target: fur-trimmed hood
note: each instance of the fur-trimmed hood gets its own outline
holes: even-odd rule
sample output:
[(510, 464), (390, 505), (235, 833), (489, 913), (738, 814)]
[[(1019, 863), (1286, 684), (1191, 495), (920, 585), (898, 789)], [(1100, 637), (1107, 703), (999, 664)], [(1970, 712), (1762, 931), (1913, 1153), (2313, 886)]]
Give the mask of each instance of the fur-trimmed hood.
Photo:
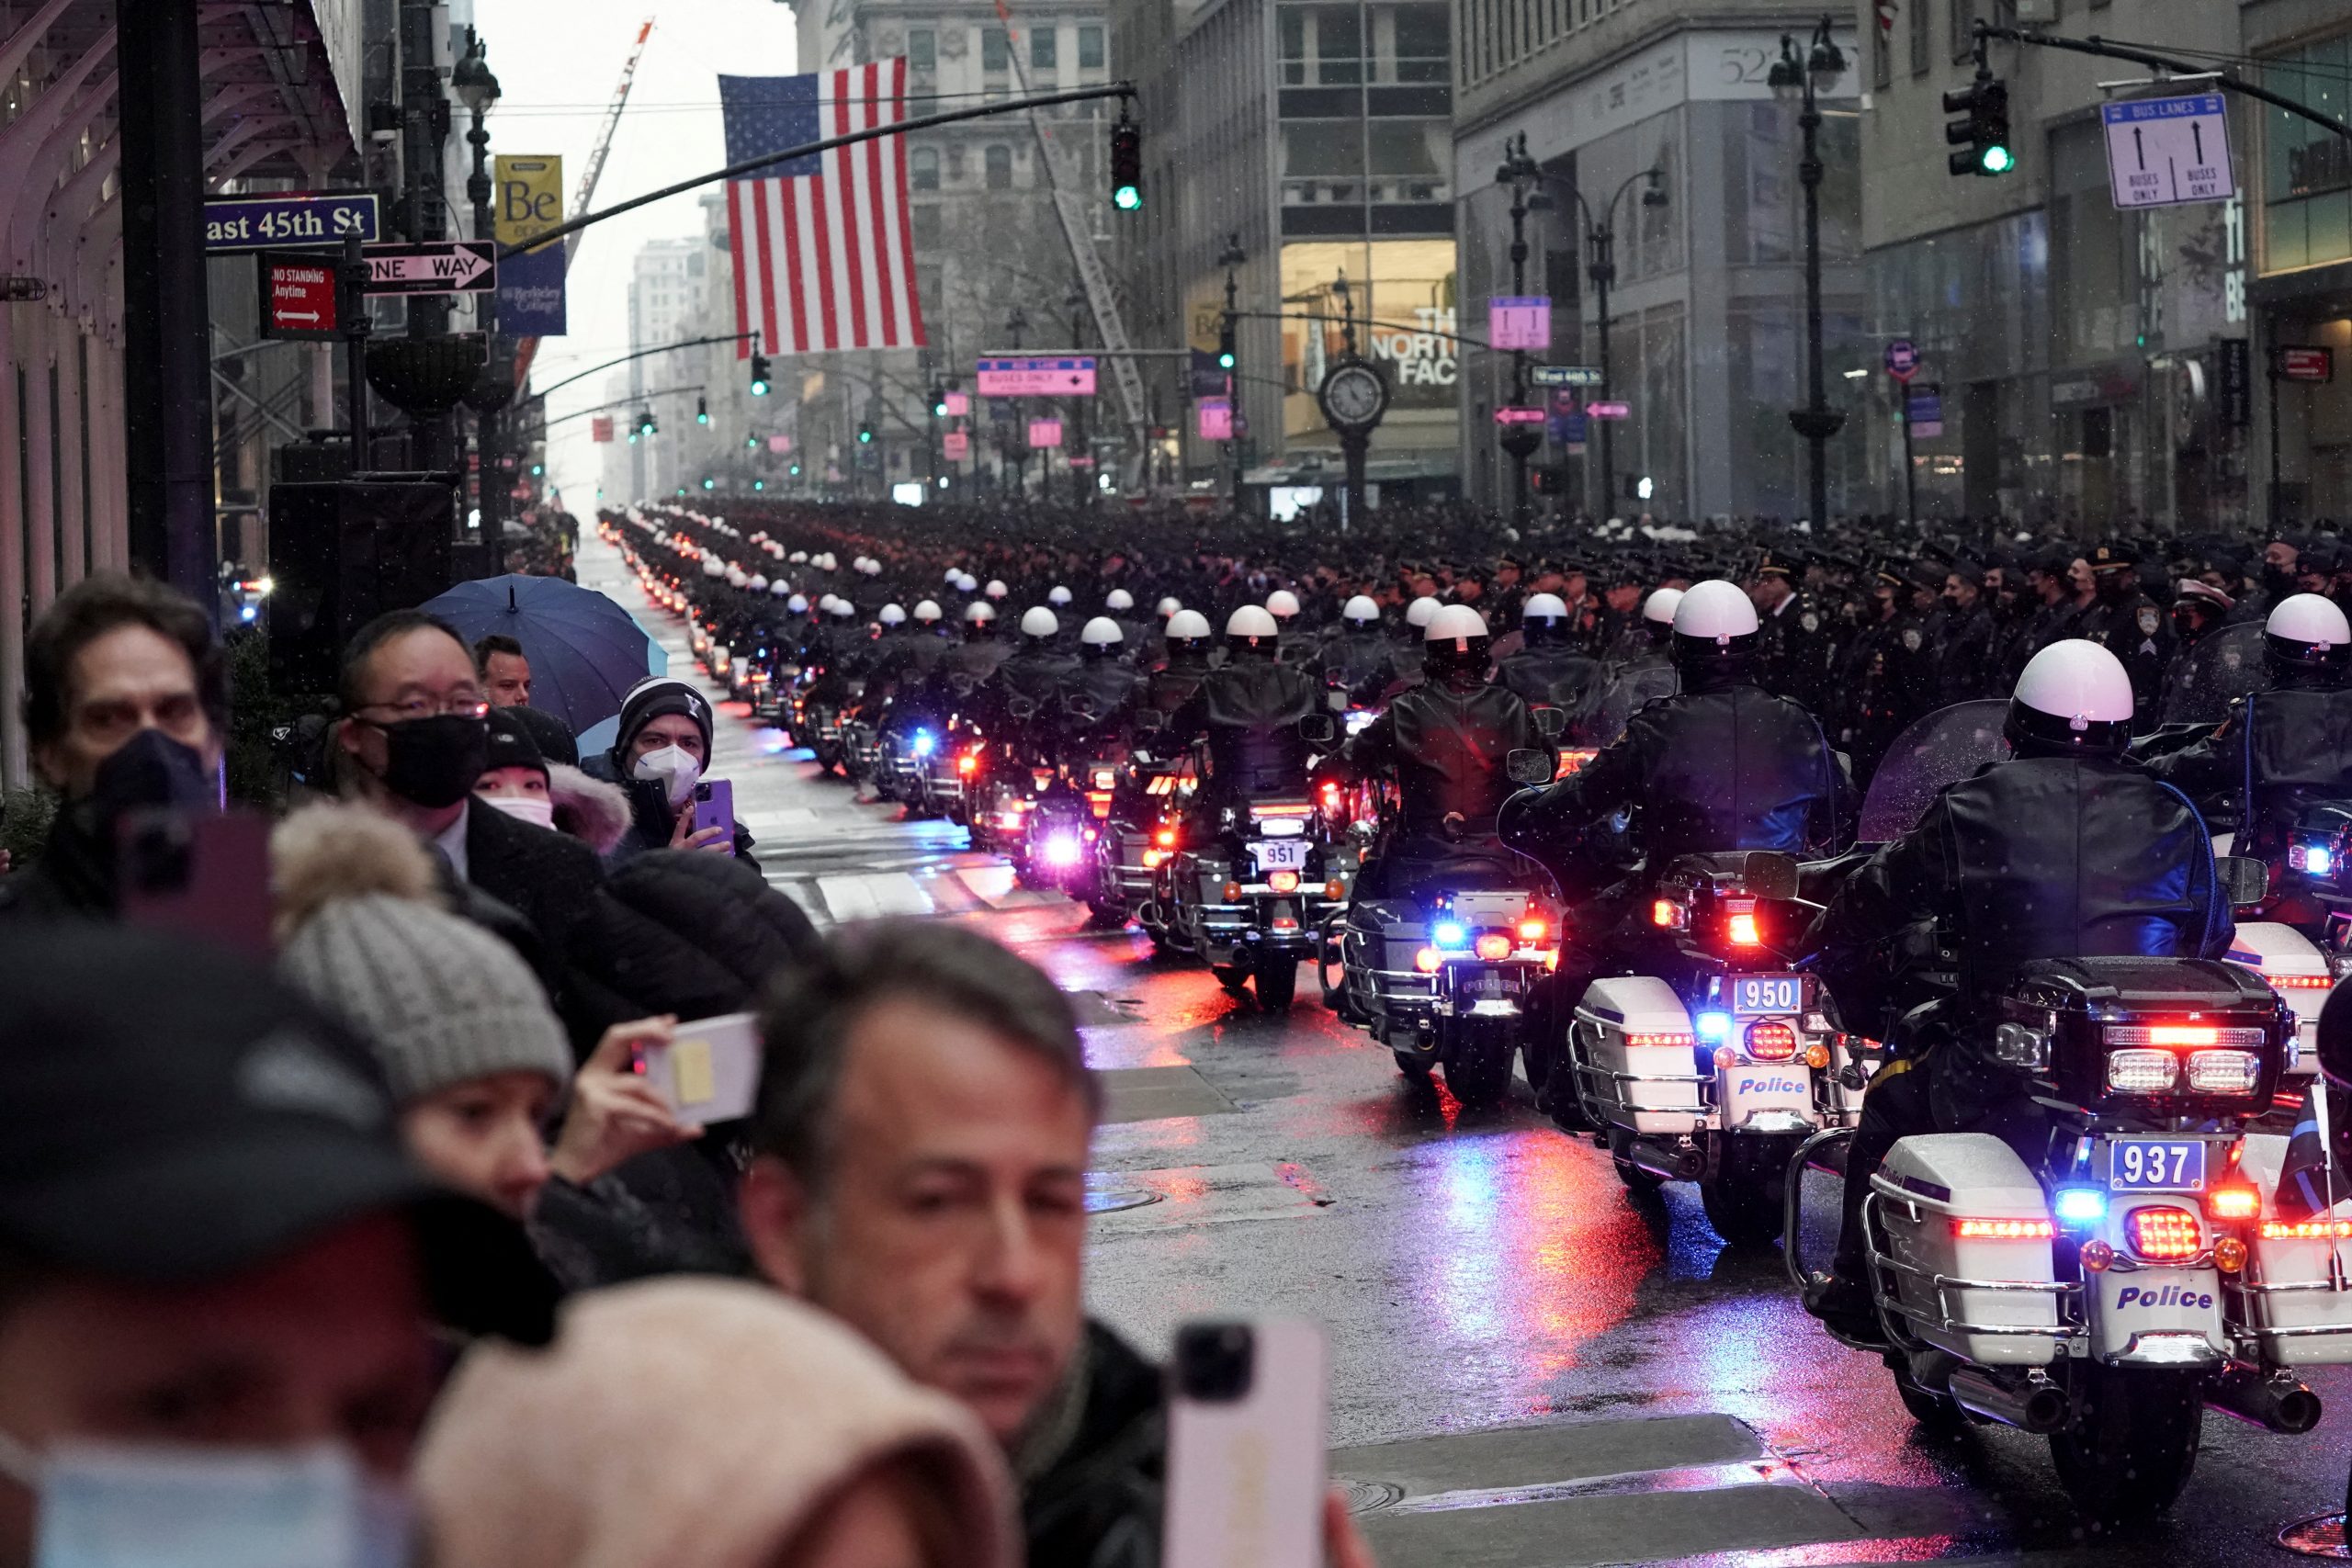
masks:
[(631, 820), (630, 805), (626, 792), (618, 786), (592, 777), (576, 767), (551, 761), (548, 767), (550, 796), (553, 802), (555, 828), (586, 843), (601, 856), (610, 853), (627, 831)]

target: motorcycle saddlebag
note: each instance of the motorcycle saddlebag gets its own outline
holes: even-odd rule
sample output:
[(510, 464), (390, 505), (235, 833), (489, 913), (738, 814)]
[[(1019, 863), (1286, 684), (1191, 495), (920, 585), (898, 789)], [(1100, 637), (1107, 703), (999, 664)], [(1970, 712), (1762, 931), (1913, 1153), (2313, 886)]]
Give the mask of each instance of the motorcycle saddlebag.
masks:
[(1575, 1014), (1587, 1068), (1580, 1075), (1588, 1097), (1597, 1099), (1611, 1120), (1642, 1134), (1688, 1135), (1712, 1113), (1705, 1089), (1713, 1080), (1712, 1064), (1704, 1076), (1698, 1071), (1694, 1029), (1682, 1001), (1667, 983), (1653, 976), (1615, 976), (1593, 981)]
[(1910, 1136), (1898, 1141), (1872, 1178), (1873, 1253), (1879, 1296), (1898, 1308), (1917, 1337), (1979, 1364), (2045, 1364), (2052, 1359), (2062, 1337), (2059, 1285), (2053, 1265), (2053, 1227), (2041, 1184), (2021, 1159), (2001, 1139), (1982, 1133)]
[(2257, 1134), (2246, 1136), (2239, 1169), (2262, 1193), (2262, 1220), (2249, 1229), (2249, 1259), (2231, 1317), (2259, 1339), (2267, 1359), (2281, 1366), (2302, 1366), (2352, 1363), (2352, 1182), (2337, 1174), (2338, 1201), (2330, 1213), (2303, 1214), (2300, 1203), (2293, 1205), (2294, 1218), (2282, 1209), (2279, 1191), (2291, 1141), (2286, 1135)]

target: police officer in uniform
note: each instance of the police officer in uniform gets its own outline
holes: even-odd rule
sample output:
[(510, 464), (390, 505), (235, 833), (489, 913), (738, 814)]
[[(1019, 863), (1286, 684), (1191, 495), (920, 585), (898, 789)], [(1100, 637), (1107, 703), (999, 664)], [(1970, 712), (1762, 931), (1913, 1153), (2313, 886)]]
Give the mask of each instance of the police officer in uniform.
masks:
[(1748, 590), (1760, 615), (1756, 682), (1766, 691), (1794, 700), (1818, 716), (1824, 711), (1831, 641), (1823, 610), (1812, 595), (1795, 585), (1804, 570), (1803, 561), (1782, 550), (1770, 550), (1756, 564)]
[(2080, 623), (2080, 635), (2107, 648), (2123, 665), (2132, 682), (2140, 721), (2144, 725), (2154, 719), (2173, 648), (2163, 609), (2140, 589), (2140, 565), (2127, 545), (2113, 540), (2096, 547), (2087, 558), (2097, 588), (2097, 599)]

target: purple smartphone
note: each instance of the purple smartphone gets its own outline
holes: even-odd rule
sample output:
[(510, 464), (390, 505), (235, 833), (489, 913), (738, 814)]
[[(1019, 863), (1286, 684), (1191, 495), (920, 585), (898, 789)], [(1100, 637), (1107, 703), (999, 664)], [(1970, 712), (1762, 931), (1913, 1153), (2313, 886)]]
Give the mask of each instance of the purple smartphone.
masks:
[(694, 787), (694, 831), (714, 827), (724, 829), (724, 835), (719, 846), (732, 855), (735, 831), (731, 780), (707, 780), (697, 782)]

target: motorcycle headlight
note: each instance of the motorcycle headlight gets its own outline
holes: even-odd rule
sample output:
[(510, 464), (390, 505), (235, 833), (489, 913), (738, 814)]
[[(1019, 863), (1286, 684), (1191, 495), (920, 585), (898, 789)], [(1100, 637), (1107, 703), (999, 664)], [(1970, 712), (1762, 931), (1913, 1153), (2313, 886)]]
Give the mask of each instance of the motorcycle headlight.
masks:
[(2173, 1091), (2178, 1077), (2179, 1066), (2172, 1053), (2158, 1049), (2126, 1049), (2113, 1052), (2108, 1058), (2108, 1087), (2112, 1091), (2128, 1094), (2165, 1094)]

